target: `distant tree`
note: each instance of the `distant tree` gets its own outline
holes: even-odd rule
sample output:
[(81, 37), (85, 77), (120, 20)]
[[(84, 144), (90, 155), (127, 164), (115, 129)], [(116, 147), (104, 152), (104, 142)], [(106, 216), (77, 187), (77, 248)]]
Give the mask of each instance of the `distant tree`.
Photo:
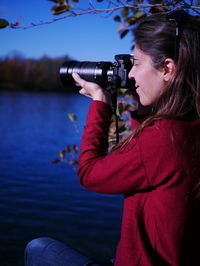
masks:
[(24, 68), (23, 59), (15, 57), (11, 58), (10, 58), (3, 60), (0, 61), (0, 87), (6, 86), (7, 87), (14, 89), (16, 89), (22, 86), (23, 82), (23, 78)]
[(64, 61), (69, 60), (69, 57), (63, 57), (52, 59), (47, 57), (43, 57), (39, 59), (26, 59), (18, 57), (8, 57), (0, 60), (0, 89), (7, 89), (16, 90), (20, 89), (32, 91), (66, 91), (70, 92), (70, 88), (66, 88), (61, 84), (59, 76), (59, 69), (61, 65)]

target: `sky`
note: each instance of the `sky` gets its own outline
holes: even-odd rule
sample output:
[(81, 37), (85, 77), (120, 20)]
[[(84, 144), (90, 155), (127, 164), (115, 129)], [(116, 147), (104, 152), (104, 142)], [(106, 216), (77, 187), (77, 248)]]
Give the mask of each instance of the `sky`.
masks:
[[(19, 55), (25, 58), (39, 58), (43, 56), (47, 56), (53, 58), (67, 56), (79, 61), (115, 61), (114, 58), (115, 54), (131, 53), (131, 49), (133, 37), (130, 32), (124, 39), (120, 39), (117, 29), (120, 24), (114, 21), (113, 18), (117, 13), (108, 16), (105, 14), (83, 15), (58, 21), (51, 24), (39, 26), (24, 30), (25, 29), (14, 29), (10, 28), (0, 29), (0, 43), (1, 41), (0, 58), (15, 55)], [(8, 20), (9, 22), (14, 23), (20, 20), (22, 26), (28, 26), (32, 23), (37, 23), (41, 21), (51, 21), (52, 19), (61, 17), (65, 15), (65, 13), (56, 16), (51, 14), (51, 8), (54, 4), (53, 2), (46, 0), (13, 0), (9, 1), (5, 0), (0, 0), (0, 17)], [(81, 7), (88, 7), (88, 0), (79, 0)], [(95, 3), (96, 3), (96, 0), (91, 0)]]

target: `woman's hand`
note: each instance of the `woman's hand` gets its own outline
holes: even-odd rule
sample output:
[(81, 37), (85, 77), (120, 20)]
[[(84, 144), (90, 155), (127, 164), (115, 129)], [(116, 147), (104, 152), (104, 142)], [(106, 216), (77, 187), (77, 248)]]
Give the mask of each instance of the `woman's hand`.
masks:
[(77, 73), (73, 73), (72, 75), (74, 79), (82, 88), (79, 92), (79, 93), (91, 98), (94, 100), (96, 100), (101, 101), (106, 103), (111, 104), (111, 98), (110, 93), (107, 92), (101, 88), (98, 84), (91, 82), (86, 81), (80, 77)]

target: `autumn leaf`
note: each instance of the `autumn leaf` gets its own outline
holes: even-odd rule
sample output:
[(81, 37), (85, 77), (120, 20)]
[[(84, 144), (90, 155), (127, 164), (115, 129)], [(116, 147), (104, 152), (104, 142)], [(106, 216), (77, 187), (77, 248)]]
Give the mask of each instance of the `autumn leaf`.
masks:
[(60, 162), (60, 159), (53, 159), (52, 162), (53, 163), (55, 164)]
[(129, 31), (130, 30), (125, 30), (121, 32), (120, 37), (121, 39), (125, 37)]
[(117, 107), (118, 116), (119, 115), (121, 115), (124, 110), (124, 106), (123, 102), (120, 102), (119, 100)]
[(68, 1), (66, 0), (48, 0), (55, 3), (59, 5), (66, 5)]
[(129, 13), (129, 8), (125, 7), (121, 10), (121, 16), (125, 19), (126, 19)]
[(66, 4), (58, 4), (54, 6), (51, 8), (51, 10), (53, 15), (56, 15), (69, 11), (70, 9), (72, 7)]
[(60, 151), (59, 154), (60, 158), (64, 159), (66, 155), (66, 151), (64, 150), (62, 151)]
[(117, 32), (120, 32), (124, 30), (127, 26), (123, 24), (122, 24), (118, 27)]
[(74, 152), (78, 152), (79, 148), (78, 150), (78, 145), (73, 145), (73, 148)]
[(72, 153), (72, 150), (71, 145), (68, 145), (65, 150), (67, 153)]
[(9, 26), (9, 22), (8, 21), (4, 19), (0, 19), (0, 29), (4, 28), (8, 26)]
[(136, 19), (140, 19), (145, 16), (146, 16), (146, 13), (143, 11), (139, 11), (137, 12), (136, 12), (134, 16)]
[(75, 115), (72, 113), (68, 113), (67, 115), (69, 119), (73, 122), (75, 122), (77, 119), (76, 115)]
[(118, 15), (114, 17), (114, 21), (118, 22), (122, 22), (121, 21), (120, 15), (119, 17)]
[(69, 160), (69, 165), (78, 165), (78, 161), (76, 160), (71, 160), (70, 162)]

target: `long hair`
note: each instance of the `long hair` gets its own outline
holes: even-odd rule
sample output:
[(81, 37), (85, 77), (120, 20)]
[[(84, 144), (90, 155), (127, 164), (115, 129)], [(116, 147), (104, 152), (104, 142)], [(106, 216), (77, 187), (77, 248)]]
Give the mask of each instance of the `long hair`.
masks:
[(157, 120), (164, 119), (190, 120), (200, 118), (200, 22), (198, 17), (192, 16), (187, 13), (182, 11), (181, 18), (179, 41), (178, 60), (175, 59), (177, 37), (176, 36), (176, 30), (177, 24), (168, 20), (167, 15), (168, 13), (160, 13), (149, 16), (142, 20), (134, 29), (135, 43), (139, 49), (151, 57), (153, 66), (157, 69), (162, 67), (166, 58), (170, 58), (174, 60), (176, 65), (176, 73), (174, 78), (154, 106), (154, 113), (144, 120), (129, 137), (118, 146), (122, 146), (134, 137), (138, 135), (144, 128)]

